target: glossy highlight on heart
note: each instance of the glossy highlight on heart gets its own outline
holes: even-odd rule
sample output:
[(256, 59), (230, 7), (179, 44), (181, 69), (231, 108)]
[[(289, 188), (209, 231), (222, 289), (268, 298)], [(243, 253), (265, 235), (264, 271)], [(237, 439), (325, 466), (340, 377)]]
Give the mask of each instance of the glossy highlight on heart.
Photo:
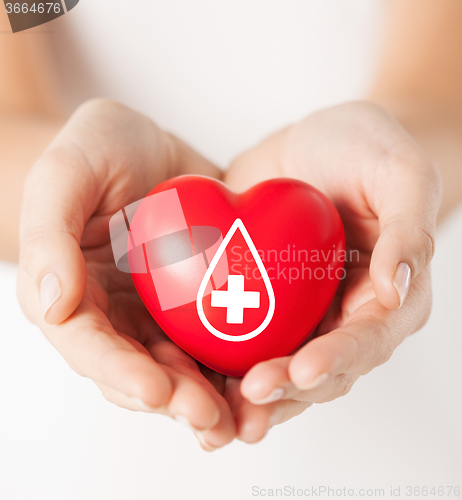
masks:
[(171, 179), (159, 185), (125, 214), (130, 230), (127, 246), (128, 264), (136, 289), (153, 318), (172, 341), (200, 362), (218, 372), (231, 376), (242, 376), (257, 362), (289, 354), (308, 338), (329, 308), (344, 273), (345, 241), (343, 226), (339, 214), (327, 197), (310, 185), (294, 179), (273, 179), (257, 185), (242, 194), (233, 193), (223, 183), (206, 177), (189, 175)]

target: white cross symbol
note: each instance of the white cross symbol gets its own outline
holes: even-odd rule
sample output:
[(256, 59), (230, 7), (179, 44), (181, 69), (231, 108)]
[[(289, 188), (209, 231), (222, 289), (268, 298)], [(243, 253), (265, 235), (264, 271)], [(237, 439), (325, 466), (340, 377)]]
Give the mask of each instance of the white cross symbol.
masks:
[(244, 291), (244, 275), (228, 275), (228, 290), (213, 290), (211, 296), (211, 307), (226, 307), (227, 311), (226, 322), (229, 324), (242, 324), (244, 308), (260, 308), (260, 293), (253, 291)]

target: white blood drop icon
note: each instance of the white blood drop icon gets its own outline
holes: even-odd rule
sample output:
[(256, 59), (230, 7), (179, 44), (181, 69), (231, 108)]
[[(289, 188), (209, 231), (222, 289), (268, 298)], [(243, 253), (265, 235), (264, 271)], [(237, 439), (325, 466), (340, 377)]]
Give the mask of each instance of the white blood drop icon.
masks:
[[(198, 291), (196, 302), (197, 312), (202, 323), (208, 331), (220, 339), (233, 342), (239, 342), (249, 340), (262, 333), (269, 324), (273, 316), (275, 308), (275, 298), (273, 289), (269, 278), (260, 256), (250, 236), (241, 219), (237, 218), (232, 225), (216, 252), (203, 278)], [(208, 321), (203, 308), (203, 301), (205, 290), (215, 268), (234, 234), (239, 229), (244, 238), (259, 270), (268, 294), (269, 304), (268, 311), (263, 322), (255, 329), (248, 333), (240, 335), (229, 335), (218, 330)], [(228, 290), (212, 290), (211, 307), (227, 307), (227, 324), (244, 324), (244, 309), (249, 308), (260, 308), (260, 292), (245, 290), (245, 281), (243, 275), (228, 275)]]

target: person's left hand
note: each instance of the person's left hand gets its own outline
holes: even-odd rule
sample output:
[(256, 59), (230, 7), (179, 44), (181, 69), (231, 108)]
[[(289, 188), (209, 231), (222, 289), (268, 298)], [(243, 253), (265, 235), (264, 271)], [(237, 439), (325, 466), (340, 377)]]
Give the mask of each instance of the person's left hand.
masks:
[(331, 199), (341, 215), (345, 228), (347, 249), (359, 249), (359, 262), (346, 262), (347, 273), (327, 314), (307, 342), (293, 354), (257, 364), (241, 379), (228, 379), (224, 393), (235, 415), (238, 438), (249, 443), (259, 441), (272, 425), (283, 422), (302, 412), (313, 403), (326, 402), (347, 394), (358, 378), (389, 359), (396, 347), (409, 335), (423, 326), (431, 309), (431, 292), (429, 263), (433, 255), (436, 220), (442, 191), (439, 173), (403, 128), (387, 113), (376, 105), (361, 102), (342, 105), (316, 113), (299, 123), (271, 136), (261, 144), (237, 158), (227, 172), (226, 181), (234, 191), (244, 191), (256, 183), (274, 177), (291, 177), (305, 181), (316, 187)]

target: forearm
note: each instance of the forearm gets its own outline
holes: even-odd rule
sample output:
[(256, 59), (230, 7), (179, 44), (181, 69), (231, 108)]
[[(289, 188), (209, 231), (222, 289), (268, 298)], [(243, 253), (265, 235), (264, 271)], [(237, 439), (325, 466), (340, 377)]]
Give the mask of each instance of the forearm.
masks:
[(397, 116), (403, 124), (439, 168), (443, 179), (444, 192), (443, 199), (439, 215), (439, 223), (454, 209), (462, 202), (462, 109), (456, 110), (439, 109), (437, 112), (431, 109), (424, 113), (422, 109), (415, 111), (412, 116)]
[(462, 2), (458, 0), (406, 0), (390, 0), (389, 5), (387, 35), (381, 62), (369, 98), (385, 107), (401, 122), (441, 171), (444, 187), (444, 195), (439, 217), (442, 221), (462, 200)]
[(10, 26), (5, 9), (0, 8), (0, 31), (4, 31), (0, 48), (0, 259), (16, 261), (18, 257), (18, 225), (23, 183), (27, 173), (34, 162), (56, 133), (62, 124), (64, 113), (63, 95), (54, 63), (53, 55), (48, 38), (34, 33), (38, 30), (34, 28), (24, 34), (9, 35)]
[(37, 115), (10, 114), (12, 115), (0, 115), (0, 260), (18, 261), (18, 236), (19, 214), (22, 196), (23, 183), (28, 171), (37, 158), (56, 134), (62, 125), (61, 121)]

